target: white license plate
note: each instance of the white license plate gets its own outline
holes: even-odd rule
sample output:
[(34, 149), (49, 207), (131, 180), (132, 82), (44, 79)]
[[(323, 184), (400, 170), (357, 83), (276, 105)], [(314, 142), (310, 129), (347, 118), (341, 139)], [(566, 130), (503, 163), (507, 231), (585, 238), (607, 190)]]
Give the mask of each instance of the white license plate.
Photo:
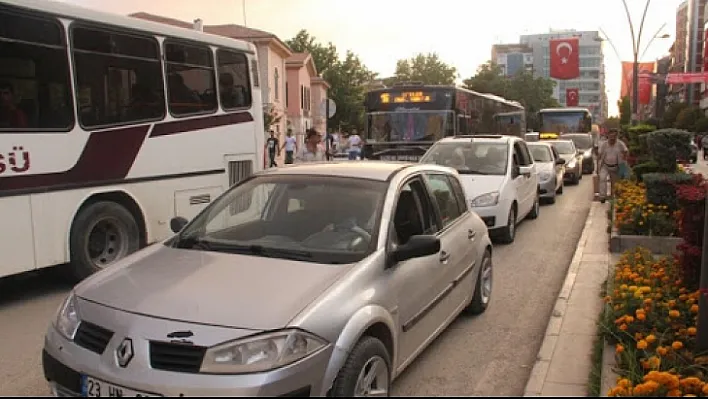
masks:
[(113, 384), (87, 376), (83, 376), (82, 381), (82, 396), (87, 397), (159, 397), (160, 395), (139, 391), (120, 386)]

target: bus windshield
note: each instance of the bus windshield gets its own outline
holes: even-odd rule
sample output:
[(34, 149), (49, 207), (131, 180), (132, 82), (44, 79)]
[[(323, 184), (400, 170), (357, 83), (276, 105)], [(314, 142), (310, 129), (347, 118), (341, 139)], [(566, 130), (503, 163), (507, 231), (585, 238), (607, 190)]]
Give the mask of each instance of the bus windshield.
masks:
[(540, 116), (541, 128), (541, 132), (548, 133), (589, 133), (592, 128), (592, 122), (590, 117), (584, 112), (580, 111), (578, 112), (542, 112)]
[(436, 141), (446, 136), (454, 134), (453, 111), (419, 111), (384, 112), (378, 112), (369, 114), (369, 142), (394, 142), (417, 141)]

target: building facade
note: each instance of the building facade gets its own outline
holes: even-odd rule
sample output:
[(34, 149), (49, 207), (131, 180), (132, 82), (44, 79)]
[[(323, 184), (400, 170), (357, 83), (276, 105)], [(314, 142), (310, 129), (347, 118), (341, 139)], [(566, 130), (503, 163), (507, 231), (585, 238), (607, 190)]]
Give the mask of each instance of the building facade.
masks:
[(554, 91), (554, 96), (562, 106), (566, 106), (565, 89), (579, 88), (579, 106), (587, 108), (592, 112), (595, 123), (601, 124), (608, 116), (608, 101), (605, 89), (605, 75), (604, 56), (602, 44), (604, 42), (597, 31), (558, 30), (543, 34), (521, 35), (520, 44), (530, 48), (532, 52), (532, 69), (535, 76), (550, 78), (550, 57), (549, 40), (573, 37), (579, 38), (580, 54), (580, 77), (572, 80), (561, 80), (553, 79), (556, 83)]
[(492, 46), (492, 55), (491, 60), (501, 68), (505, 76), (512, 76), (523, 71), (533, 72), (533, 50), (527, 46), (519, 44), (498, 44)]

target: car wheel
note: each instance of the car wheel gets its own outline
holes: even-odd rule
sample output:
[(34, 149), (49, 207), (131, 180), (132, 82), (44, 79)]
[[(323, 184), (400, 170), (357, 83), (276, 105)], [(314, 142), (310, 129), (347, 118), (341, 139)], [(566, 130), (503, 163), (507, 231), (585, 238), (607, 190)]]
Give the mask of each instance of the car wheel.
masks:
[(80, 281), (94, 273), (107, 267), (128, 255), (140, 249), (140, 230), (138, 224), (132, 214), (124, 207), (114, 202), (102, 201), (93, 203), (80, 210), (72, 225), (70, 233), (70, 277), (75, 281)]
[(330, 396), (339, 397), (372, 396), (386, 397), (390, 396), (391, 371), (391, 362), (387, 349), (379, 339), (373, 337), (365, 336), (356, 344), (336, 378)]
[(527, 214), (528, 219), (537, 219), (540, 213), (540, 194), (537, 189), (537, 192), (535, 200), (531, 210), (528, 215)]
[(503, 228), (502, 233), (501, 241), (508, 244), (513, 242), (515, 240), (516, 226), (516, 208), (513, 204), (510, 210), (508, 218), (507, 225)]
[(492, 256), (489, 250), (487, 249), (484, 254), (479, 273), (474, 289), (474, 293), (471, 301), (467, 308), (465, 309), (466, 313), (477, 315), (485, 312), (489, 304), (491, 297), (493, 285), (493, 275)]

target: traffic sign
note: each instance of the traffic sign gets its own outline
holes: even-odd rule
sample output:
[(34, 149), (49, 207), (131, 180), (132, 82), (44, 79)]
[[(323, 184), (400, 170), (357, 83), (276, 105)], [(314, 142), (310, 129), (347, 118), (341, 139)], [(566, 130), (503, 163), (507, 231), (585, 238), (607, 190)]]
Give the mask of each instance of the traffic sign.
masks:
[(323, 100), (320, 105), (320, 114), (324, 116), (327, 112), (327, 102), (325, 101), (329, 101), (329, 113), (327, 117), (327, 118), (331, 118), (335, 115), (336, 111), (336, 103), (331, 99), (327, 99), (329, 100)]

